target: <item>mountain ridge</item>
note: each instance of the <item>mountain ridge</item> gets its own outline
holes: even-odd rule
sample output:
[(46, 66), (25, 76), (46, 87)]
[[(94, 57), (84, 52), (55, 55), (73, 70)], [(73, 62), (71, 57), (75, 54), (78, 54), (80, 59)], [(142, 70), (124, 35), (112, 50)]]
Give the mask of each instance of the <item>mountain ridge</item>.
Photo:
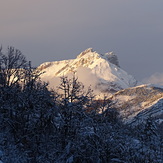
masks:
[[(140, 125), (141, 123), (145, 123), (149, 119), (153, 120), (159, 126), (157, 127), (161, 129), (163, 125), (163, 88), (155, 85), (149, 84), (144, 84), (146, 85), (142, 85), (134, 87), (133, 87), (116, 92), (111, 98), (112, 103), (112, 107), (113, 107), (117, 108), (120, 113), (120, 114), (125, 124)], [(163, 131), (162, 134), (163, 136)]]

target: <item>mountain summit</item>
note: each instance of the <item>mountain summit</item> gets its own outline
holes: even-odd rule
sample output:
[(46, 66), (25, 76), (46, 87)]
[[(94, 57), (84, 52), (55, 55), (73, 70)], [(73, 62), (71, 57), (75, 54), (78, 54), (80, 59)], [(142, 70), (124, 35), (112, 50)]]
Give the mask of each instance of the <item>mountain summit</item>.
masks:
[(45, 72), (41, 77), (43, 81), (49, 81), (51, 85), (56, 83), (53, 83), (53, 78), (64, 76), (68, 76), (75, 73), (83, 84), (87, 86), (90, 85), (97, 91), (105, 93), (107, 92), (112, 93), (120, 90), (123, 89), (131, 87), (136, 86), (137, 82), (134, 78), (134, 77), (128, 74), (128, 73), (121, 69), (119, 64), (118, 57), (112, 52), (111, 52), (104, 54), (100, 54), (95, 51), (94, 52), (92, 48), (89, 48), (79, 54), (76, 59), (66, 60), (61, 61), (47, 62), (42, 64), (37, 68)]

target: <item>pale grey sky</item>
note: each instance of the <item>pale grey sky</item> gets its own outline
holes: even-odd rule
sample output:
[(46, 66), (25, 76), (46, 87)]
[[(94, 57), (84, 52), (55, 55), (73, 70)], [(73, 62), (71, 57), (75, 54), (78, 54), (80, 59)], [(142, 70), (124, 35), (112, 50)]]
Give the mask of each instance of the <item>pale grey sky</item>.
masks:
[(46, 61), (51, 61), (75, 58), (79, 53), (87, 48), (92, 47), (96, 52), (103, 53), (110, 51), (114, 51), (118, 56), (122, 68), (140, 80), (157, 72), (163, 73), (163, 0), (27, 0), (0, 0), (0, 44), (2, 44), (4, 49), (8, 46), (13, 46), (23, 52), (27, 59), (32, 61), (33, 65), (38, 65)]

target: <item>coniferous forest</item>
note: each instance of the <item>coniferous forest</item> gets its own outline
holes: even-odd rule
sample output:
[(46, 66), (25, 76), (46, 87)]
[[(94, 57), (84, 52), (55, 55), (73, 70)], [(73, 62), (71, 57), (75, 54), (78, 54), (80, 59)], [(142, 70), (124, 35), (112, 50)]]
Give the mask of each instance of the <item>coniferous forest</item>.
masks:
[(41, 73), (38, 69), (33, 67), (30, 62), (28, 62), (23, 54), (18, 50), (13, 47), (9, 47), (6, 51), (1, 48), (0, 51), (0, 162), (3, 163), (86, 163), (161, 163), (163, 160), (163, 143), (161, 135), (158, 131), (154, 121), (149, 118), (146, 122), (135, 126), (124, 124), (116, 108), (111, 108), (111, 101), (106, 98), (102, 100), (95, 100), (93, 92), (90, 86), (87, 91), (75, 75), (71, 78), (64, 76), (60, 78), (60, 83), (55, 91), (48, 88), (48, 84), (40, 80)]

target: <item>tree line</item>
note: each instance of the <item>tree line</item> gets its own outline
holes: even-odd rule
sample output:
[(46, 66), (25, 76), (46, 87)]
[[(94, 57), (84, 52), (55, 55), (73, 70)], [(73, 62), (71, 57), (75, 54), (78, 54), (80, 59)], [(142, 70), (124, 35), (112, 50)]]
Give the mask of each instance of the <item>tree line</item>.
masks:
[(41, 72), (37, 68), (33, 68), (30, 61), (29, 63), (23, 54), (19, 50), (9, 46), (5, 54), (0, 47), (0, 133), (0, 161), (4, 163), (9, 163), (13, 162), (18, 163), (39, 163), (43, 162), (52, 163), (103, 163), (130, 162), (134, 163), (141, 162), (162, 162), (162, 140), (153, 121), (149, 119), (147, 123), (141, 126), (133, 127), (123, 124), (123, 123), (116, 108), (111, 108), (110, 100), (106, 98), (102, 100), (94, 100), (93, 90), (89, 87), (86, 91), (83, 84), (74, 76), (71, 79), (65, 76), (61, 77), (60, 84), (56, 90), (49, 90), (48, 83), (42, 82), (40, 79)]

